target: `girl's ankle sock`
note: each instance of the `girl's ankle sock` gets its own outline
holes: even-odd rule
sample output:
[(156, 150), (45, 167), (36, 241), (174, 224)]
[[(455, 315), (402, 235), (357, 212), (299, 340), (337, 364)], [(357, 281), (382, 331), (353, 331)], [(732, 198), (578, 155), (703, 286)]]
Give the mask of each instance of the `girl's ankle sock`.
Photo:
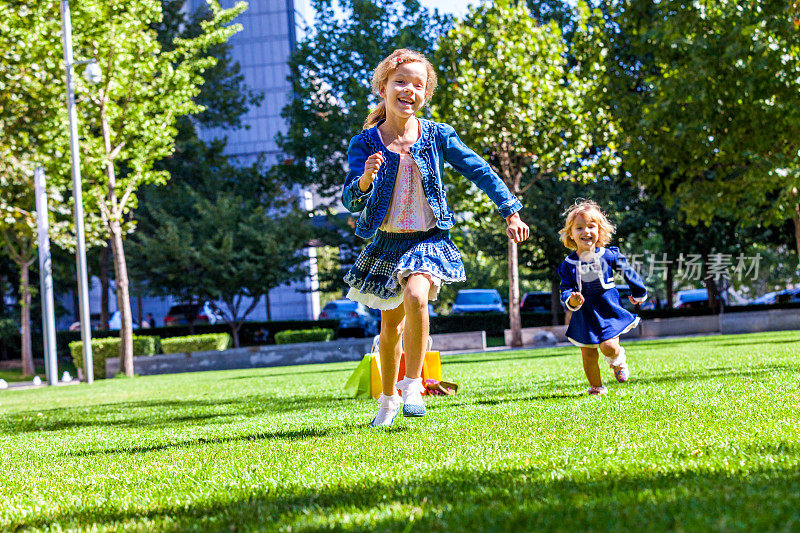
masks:
[(393, 422), (403, 405), (403, 402), (399, 395), (386, 396), (385, 394), (381, 394), (379, 398), (380, 403), (380, 407), (377, 414), (370, 425), (374, 427), (381, 426), (390, 426)]
[(422, 416), (426, 413), (424, 401), (422, 397), (422, 393), (425, 389), (422, 383), (422, 378), (410, 378), (407, 376), (395, 385), (403, 394), (403, 410), (404, 416)]

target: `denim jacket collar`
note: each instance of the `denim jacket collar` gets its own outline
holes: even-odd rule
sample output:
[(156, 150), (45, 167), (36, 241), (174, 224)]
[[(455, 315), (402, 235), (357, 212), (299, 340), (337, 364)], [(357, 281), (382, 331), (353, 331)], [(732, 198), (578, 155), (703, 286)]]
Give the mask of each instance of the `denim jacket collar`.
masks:
[[(422, 118), (418, 118), (420, 126), (420, 138), (409, 148), (409, 152), (413, 154), (418, 154), (427, 148), (431, 146), (435, 139), (435, 135), (436, 131), (434, 123), (428, 120)], [(391, 152), (382, 142), (378, 129), (381, 124), (385, 122), (385, 119), (382, 119), (374, 126), (366, 130), (366, 134), (375, 145), (375, 147), (385, 151)]]

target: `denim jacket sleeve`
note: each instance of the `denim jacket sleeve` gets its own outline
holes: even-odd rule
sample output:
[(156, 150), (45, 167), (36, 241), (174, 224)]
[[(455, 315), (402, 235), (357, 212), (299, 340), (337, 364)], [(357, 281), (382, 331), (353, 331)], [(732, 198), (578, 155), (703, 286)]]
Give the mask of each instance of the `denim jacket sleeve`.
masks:
[(485, 192), (498, 208), (501, 215), (505, 218), (517, 212), (522, 208), (522, 204), (510, 191), (507, 186), (487, 162), (464, 144), (452, 127), (446, 124), (441, 124), (440, 129), (443, 147), (444, 159), (454, 167), (458, 172), (478, 186), (481, 190)]
[(348, 152), (348, 158), (349, 170), (345, 180), (342, 196), (342, 202), (345, 208), (352, 213), (356, 213), (362, 211), (366, 205), (368, 200), (374, 189), (373, 183), (369, 185), (368, 191), (362, 192), (358, 183), (360, 178), (363, 174), (366, 160), (369, 156), (366, 144), (364, 143), (360, 134), (353, 137), (349, 143)]

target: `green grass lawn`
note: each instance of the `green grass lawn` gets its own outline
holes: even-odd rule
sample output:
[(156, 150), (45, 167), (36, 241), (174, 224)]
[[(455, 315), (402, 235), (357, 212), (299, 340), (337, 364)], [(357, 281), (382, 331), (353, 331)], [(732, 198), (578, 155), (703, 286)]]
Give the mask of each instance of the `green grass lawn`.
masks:
[(375, 401), (346, 399), (339, 392), (354, 363), (173, 375), (99, 381), (92, 385), (0, 392), (0, 529), (163, 530), (242, 530), (531, 531), (639, 531), (800, 531), (800, 331), (753, 335), (701, 337), (626, 344), (633, 377), (629, 384), (617, 385), (609, 369), (603, 369), (609, 395), (601, 399), (584, 396), (586, 386), (577, 349), (562, 348), (443, 357), (444, 376), (461, 384), (458, 396), (429, 398), (426, 418), (400, 419), (388, 431), (367, 428), (376, 408)]

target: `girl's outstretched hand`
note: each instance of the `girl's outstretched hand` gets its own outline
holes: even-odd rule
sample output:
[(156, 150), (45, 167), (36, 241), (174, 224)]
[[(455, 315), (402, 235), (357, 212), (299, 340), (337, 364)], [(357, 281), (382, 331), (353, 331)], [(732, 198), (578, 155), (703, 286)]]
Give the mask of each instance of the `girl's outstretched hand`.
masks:
[(522, 221), (518, 213), (515, 213), (506, 218), (507, 225), (506, 232), (509, 238), (513, 240), (516, 244), (525, 241), (529, 236), (530, 231), (528, 225)]
[(581, 307), (584, 303), (585, 299), (581, 293), (577, 292), (573, 292), (568, 299), (567, 303), (573, 308), (577, 309)]
[(384, 158), (381, 152), (376, 152), (369, 156), (365, 162), (365, 168), (364, 173), (359, 180), (359, 186), (362, 191), (366, 191), (374, 180), (380, 167), (381, 167), (384, 162)]

